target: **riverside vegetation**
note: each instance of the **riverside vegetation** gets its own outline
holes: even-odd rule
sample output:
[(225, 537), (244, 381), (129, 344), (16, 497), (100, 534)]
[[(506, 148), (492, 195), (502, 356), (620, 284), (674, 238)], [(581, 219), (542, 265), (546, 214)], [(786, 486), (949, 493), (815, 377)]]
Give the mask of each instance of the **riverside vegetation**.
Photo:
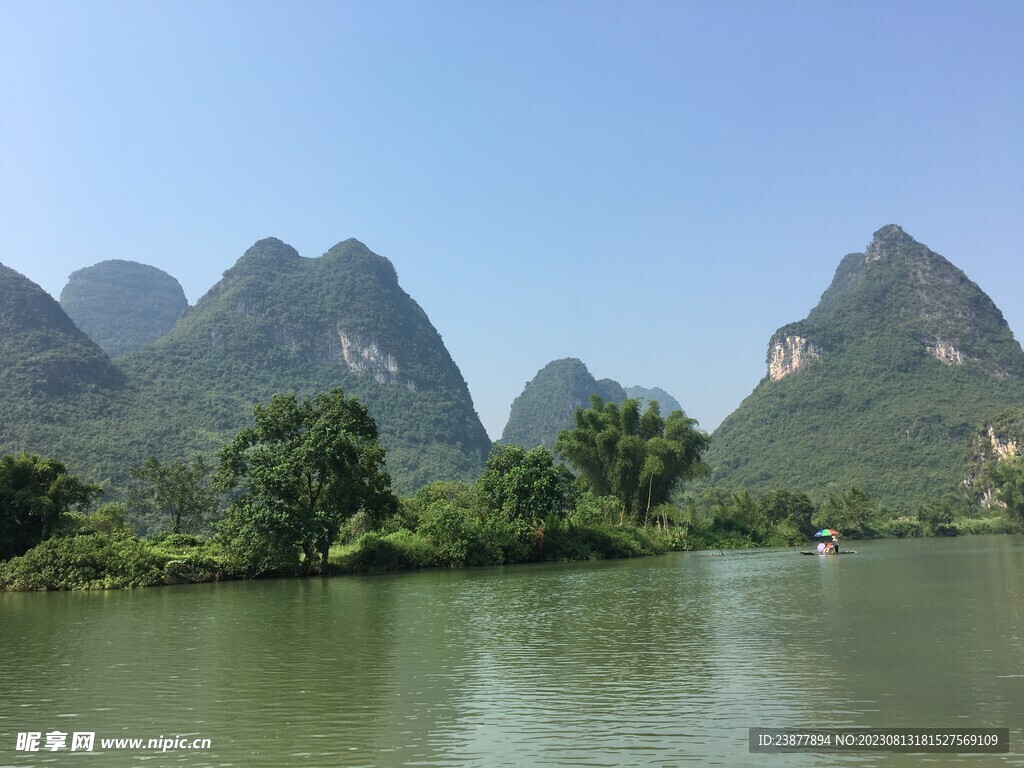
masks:
[[(9, 588), (110, 586), (429, 565), (461, 565), (640, 554), (674, 548), (791, 544), (826, 524), (851, 535), (943, 535), (1020, 529), (1023, 488), (1018, 446), (1024, 446), (1024, 353), (992, 300), (953, 265), (893, 225), (880, 229), (866, 250), (843, 258), (831, 285), (805, 320), (781, 327), (768, 342), (768, 374), (709, 441), (683, 413), (644, 410), (616, 381), (595, 379), (572, 357), (546, 365), (516, 401), (501, 446), (492, 450), (458, 368), (424, 312), (401, 288), (391, 262), (350, 239), (309, 260), (273, 237), (254, 244), (208, 293), (174, 320), (183, 296), (175, 280), (124, 262), (78, 272), (62, 299), (106, 346), (85, 334), (56, 301), (24, 276), (0, 265), (0, 455), (5, 455), (0, 482), (0, 584)], [(169, 313), (143, 336), (123, 336), (141, 310), (138, 304), (111, 311), (108, 297), (135, 292), (166, 303)]]
[(216, 467), (201, 457), (165, 465), (152, 457), (131, 473), (137, 482), (125, 502), (106, 503), (93, 510), (102, 488), (75, 478), (60, 461), (27, 454), (0, 457), (0, 587), (7, 590), (98, 589), (201, 582), (225, 579), (637, 556), (695, 548), (792, 545), (804, 541), (825, 524), (842, 529), (849, 537), (947, 535), (1020, 530), (1024, 521), (1024, 461), (1002, 460), (990, 473), (1001, 508), (988, 517), (975, 517), (978, 507), (952, 501), (921, 506), (911, 515), (893, 515), (856, 488), (830, 495), (818, 507), (804, 494), (779, 489), (762, 494), (709, 488), (679, 494), (680, 484), (707, 471), (701, 459), (710, 438), (678, 410), (664, 420), (655, 401), (641, 413), (640, 400), (605, 403), (595, 394), (589, 408), (575, 411), (575, 428), (561, 432), (555, 448), (580, 472), (576, 476), (547, 449), (495, 445), (475, 483), (439, 480), (400, 500), (393, 494), (375, 424), (360, 402), (335, 388), (305, 402), (282, 394), (254, 410), (253, 424), (220, 449)]

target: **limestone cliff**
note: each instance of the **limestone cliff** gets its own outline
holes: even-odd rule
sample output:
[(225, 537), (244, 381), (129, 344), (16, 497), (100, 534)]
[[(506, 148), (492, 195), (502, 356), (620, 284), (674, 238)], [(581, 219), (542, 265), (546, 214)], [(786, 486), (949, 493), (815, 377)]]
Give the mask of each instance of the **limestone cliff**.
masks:
[(971, 441), (971, 446), (965, 461), (963, 483), (969, 494), (984, 506), (990, 506), (995, 503), (994, 489), (990, 473), (992, 467), (999, 462), (1022, 455), (1024, 451), (1024, 409), (1011, 409), (985, 421), (975, 432)]
[(810, 339), (795, 332), (789, 332), (784, 328), (776, 332), (769, 343), (767, 363), (769, 380), (777, 381), (788, 375), (798, 371), (812, 360), (821, 357), (822, 353), (820, 346)]

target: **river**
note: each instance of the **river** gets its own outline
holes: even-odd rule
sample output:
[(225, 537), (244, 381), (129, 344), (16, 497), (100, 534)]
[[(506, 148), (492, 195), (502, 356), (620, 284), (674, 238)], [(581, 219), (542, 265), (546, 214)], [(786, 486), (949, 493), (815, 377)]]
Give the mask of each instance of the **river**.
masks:
[[(548, 564), (304, 580), (275, 580), (89, 593), (0, 593), (0, 766), (162, 766), (266, 768), (288, 766), (795, 766), (1024, 765), (1024, 536), (845, 543), (858, 553), (841, 557), (801, 557), (793, 549), (690, 553), (623, 561)], [(750, 754), (747, 729), (754, 728), (868, 727), (1009, 727), (1010, 753), (904, 755), (890, 752)], [(177, 739), (167, 752), (103, 739)]]

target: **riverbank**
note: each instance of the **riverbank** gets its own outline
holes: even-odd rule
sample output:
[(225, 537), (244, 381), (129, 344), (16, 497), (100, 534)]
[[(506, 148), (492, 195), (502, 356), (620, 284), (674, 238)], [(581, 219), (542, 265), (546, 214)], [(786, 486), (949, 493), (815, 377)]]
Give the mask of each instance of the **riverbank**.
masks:
[[(123, 534), (91, 533), (48, 539), (24, 554), (0, 565), (0, 591), (43, 591), (120, 589), (213, 582), (253, 578), (221, 546), (217, 540), (182, 534), (167, 534), (150, 539)], [(498, 540), (479, 536), (461, 540), (461, 546), (448, 546), (405, 528), (389, 533), (365, 532), (352, 543), (331, 548), (328, 573), (266, 572), (258, 577), (316, 577), (386, 571), (492, 565), (528, 562), (577, 561), (640, 557), (687, 549), (686, 537), (677, 533), (626, 525), (578, 525), (567, 523), (535, 530), (530, 548), (520, 551), (518, 557)]]
[[(776, 546), (770, 543), (759, 543), (734, 531), (698, 532), (683, 527), (666, 531), (652, 527), (564, 522), (534, 531), (531, 548), (520, 550), (519, 558), (499, 541), (480, 535), (462, 539), (460, 546), (447, 546), (405, 528), (390, 532), (365, 532), (352, 542), (331, 547), (328, 573), (268, 572), (255, 577), (238, 566), (216, 539), (182, 534), (165, 534), (152, 538), (92, 532), (46, 540), (22, 556), (0, 564), (0, 591), (45, 591), (127, 589), (262, 578), (320, 578), (325, 576), (410, 570), (471, 567), (536, 562), (579, 561), (644, 557), (672, 551), (754, 549)], [(1004, 517), (964, 519), (946, 531), (946, 536), (1002, 534), (1012, 533)], [(919, 527), (907, 526), (880, 538), (926, 538)]]

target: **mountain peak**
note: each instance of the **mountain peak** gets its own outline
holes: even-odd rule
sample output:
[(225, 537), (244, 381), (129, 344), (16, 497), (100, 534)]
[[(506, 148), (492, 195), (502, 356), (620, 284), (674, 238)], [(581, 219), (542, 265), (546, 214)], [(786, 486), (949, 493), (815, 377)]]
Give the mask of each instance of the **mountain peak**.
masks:
[(619, 402), (627, 396), (619, 383), (608, 379), (596, 380), (580, 359), (570, 357), (551, 361), (538, 372), (512, 404), (509, 418), (501, 438), (501, 443), (518, 445), (529, 449), (540, 445), (551, 448), (559, 431), (572, 427), (575, 408), (588, 407), (591, 395), (597, 394), (605, 401)]
[(127, 260), (112, 259), (72, 272), (60, 296), (60, 305), (79, 328), (87, 333), (112, 358), (137, 349), (156, 340), (168, 332), (189, 305), (180, 284), (174, 277), (155, 267)]
[(872, 241), (868, 246), (865, 252), (865, 261), (870, 262), (880, 260), (883, 255), (904, 245), (920, 245), (897, 224), (890, 224), (881, 228), (874, 233)]
[(385, 284), (392, 284), (397, 287), (398, 281), (397, 272), (389, 259), (373, 252), (362, 242), (354, 238), (349, 238), (338, 243), (327, 251), (320, 259), (325, 266), (336, 264), (342, 265), (345, 270), (357, 269), (366, 270)]
[(892, 224), (877, 231), (865, 253), (853, 253), (842, 259), (831, 284), (805, 319), (780, 327), (768, 342), (767, 375), (748, 398), (720, 426), (707, 456), (717, 482), (728, 486), (764, 489), (778, 487), (822, 494), (830, 482), (839, 487), (856, 485), (888, 503), (921, 502), (958, 488), (966, 435), (989, 413), (1024, 404), (1024, 354), (994, 302), (955, 265)]

